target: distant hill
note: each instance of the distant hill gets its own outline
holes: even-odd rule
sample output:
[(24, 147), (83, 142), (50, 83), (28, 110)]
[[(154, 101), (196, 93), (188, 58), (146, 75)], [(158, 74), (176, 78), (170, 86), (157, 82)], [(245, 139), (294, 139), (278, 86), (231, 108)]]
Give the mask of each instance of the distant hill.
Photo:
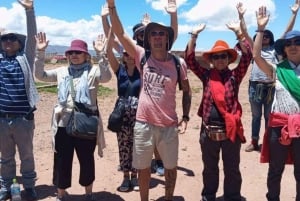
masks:
[[(56, 55), (64, 55), (66, 50), (70, 47), (69, 46), (65, 46), (53, 45), (49, 45), (46, 50), (46, 53), (51, 54), (55, 54), (56, 52)], [(97, 53), (93, 50), (89, 50), (89, 53), (93, 56), (97, 55), (95, 54)]]

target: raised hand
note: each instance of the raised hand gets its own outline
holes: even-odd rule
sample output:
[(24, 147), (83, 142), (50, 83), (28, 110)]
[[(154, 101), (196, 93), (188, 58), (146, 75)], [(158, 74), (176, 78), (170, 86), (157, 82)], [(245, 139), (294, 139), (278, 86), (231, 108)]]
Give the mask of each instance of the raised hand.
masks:
[(107, 42), (107, 40), (104, 34), (99, 34), (96, 40), (97, 41), (93, 41), (93, 47), (95, 50), (95, 51), (99, 53), (99, 52), (103, 52), (105, 49)]
[(151, 22), (151, 19), (149, 14), (147, 13), (146, 12), (143, 16), (142, 21), (141, 19), (142, 24), (146, 25)]
[(109, 15), (109, 10), (108, 5), (106, 2), (101, 8), (101, 16), (103, 16), (104, 17)]
[(289, 8), (291, 8), (292, 13), (297, 13), (299, 9), (300, 4), (300, 0), (295, 0), (295, 4)]
[(47, 41), (46, 34), (47, 33), (41, 32), (40, 32), (35, 36), (37, 49), (39, 51), (44, 51), (47, 47), (49, 43), (49, 41)]
[(165, 8), (166, 12), (170, 14), (178, 12), (177, 11), (177, 9), (176, 0), (168, 0), (167, 8), (166, 6)]
[(0, 26), (0, 37), (5, 30), (5, 28), (1, 28)]
[(197, 35), (205, 29), (206, 25), (207, 24), (204, 23), (200, 24), (193, 29), (192, 33)]
[(241, 32), (240, 23), (237, 21), (232, 21), (226, 24), (227, 28), (233, 31), (234, 32)]
[(243, 7), (243, 3), (241, 2), (239, 2), (236, 6), (239, 16), (239, 17), (243, 17), (246, 11), (247, 10)]
[(256, 15), (258, 28), (259, 30), (263, 30), (267, 24), (268, 23), (270, 14), (267, 13), (267, 9), (266, 6), (261, 6), (257, 12), (256, 10)]
[(32, 9), (33, 7), (33, 0), (18, 0), (19, 3), (26, 9)]

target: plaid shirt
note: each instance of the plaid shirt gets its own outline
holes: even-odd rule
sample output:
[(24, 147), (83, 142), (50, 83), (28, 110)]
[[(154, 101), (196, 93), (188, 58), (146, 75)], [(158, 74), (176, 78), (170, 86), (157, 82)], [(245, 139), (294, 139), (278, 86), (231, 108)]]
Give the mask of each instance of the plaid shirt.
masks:
[[(248, 45), (247, 48), (248, 50), (245, 54), (243, 51), (239, 63), (237, 67), (231, 70), (228, 67), (221, 71), (220, 72), (225, 88), (225, 98), (227, 111), (231, 113), (235, 113), (237, 109), (237, 105), (239, 104), (238, 99), (239, 86), (247, 71), (252, 58), (252, 54)], [(213, 104), (213, 100), (209, 83), (210, 75), (210, 70), (200, 65), (196, 60), (195, 55), (195, 50), (190, 54), (185, 56), (185, 60), (190, 70), (193, 71), (196, 76), (202, 81), (203, 85), (203, 94), (201, 103), (198, 110), (198, 114), (206, 124), (208, 122)], [(235, 49), (238, 49), (237, 45)]]

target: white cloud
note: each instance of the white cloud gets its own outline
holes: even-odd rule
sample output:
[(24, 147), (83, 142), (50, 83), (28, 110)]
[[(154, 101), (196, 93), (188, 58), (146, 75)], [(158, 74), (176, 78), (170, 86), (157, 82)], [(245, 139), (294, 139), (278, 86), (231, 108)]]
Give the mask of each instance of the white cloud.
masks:
[[(194, 7), (193, 7), (187, 11), (180, 14), (180, 17), (184, 19), (193, 26), (202, 23), (206, 23), (206, 29), (211, 30), (219, 30), (217, 31), (227, 30), (225, 24), (229, 22), (234, 20), (238, 20), (238, 14), (236, 6), (239, 1), (235, 0), (218, 0), (214, 2), (210, 0), (198, 0)], [(245, 19), (247, 26), (256, 26), (256, 22), (255, 13), (259, 6), (263, 5), (267, 7), (271, 15), (271, 19), (275, 17), (275, 5), (274, 1), (270, 0), (244, 0), (240, 2), (242, 2), (244, 7), (246, 8)]]
[[(167, 6), (167, 2), (169, 1), (166, 0), (146, 0), (147, 4), (148, 2), (154, 10), (158, 10), (165, 11), (165, 7)], [(176, 0), (176, 4), (178, 8), (179, 7), (185, 4), (185, 2), (186, 4), (188, 0)]]
[[(85, 20), (81, 20), (70, 22), (45, 16), (36, 16), (37, 26), (37, 31), (40, 32), (41, 31), (46, 33), (49, 41), (50, 39), (50, 45), (65, 45), (69, 47), (71, 40), (79, 38), (85, 40), (88, 44), (90, 49), (92, 49), (92, 41), (95, 40), (99, 33), (103, 33), (101, 18), (99, 15), (94, 15), (90, 21)], [(17, 3), (13, 3), (11, 8), (9, 9), (0, 6), (0, 19), (7, 19), (5, 20), (1, 20), (1, 27), (8, 31), (16, 32), (26, 34), (26, 19), (25, 12), (23, 7)]]

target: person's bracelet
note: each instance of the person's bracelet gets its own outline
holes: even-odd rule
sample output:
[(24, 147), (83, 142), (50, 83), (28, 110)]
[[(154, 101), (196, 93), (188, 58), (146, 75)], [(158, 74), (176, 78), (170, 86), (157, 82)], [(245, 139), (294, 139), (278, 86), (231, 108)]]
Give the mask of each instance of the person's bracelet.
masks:
[(236, 34), (237, 38), (235, 39), (239, 40), (243, 40), (245, 38), (243, 33), (239, 33), (241, 34)]
[(188, 122), (190, 119), (191, 118), (187, 115), (183, 115), (182, 118), (184, 120)]
[(112, 10), (116, 8), (115, 6), (110, 6), (112, 7), (107, 7)]
[(198, 36), (199, 35), (192, 32), (190, 32), (188, 33), (192, 36), (190, 37), (193, 38), (197, 39)]
[(254, 32), (258, 32), (262, 33), (266, 30), (258, 29)]

